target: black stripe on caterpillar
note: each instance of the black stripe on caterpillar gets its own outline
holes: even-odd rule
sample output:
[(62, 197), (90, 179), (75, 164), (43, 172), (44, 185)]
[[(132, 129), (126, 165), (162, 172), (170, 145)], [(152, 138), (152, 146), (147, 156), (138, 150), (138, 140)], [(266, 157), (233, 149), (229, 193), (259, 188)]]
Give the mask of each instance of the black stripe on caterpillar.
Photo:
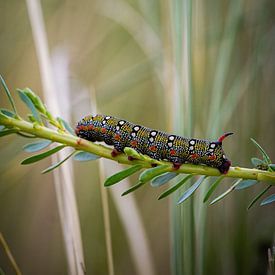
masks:
[(234, 133), (227, 133), (223, 135), (216, 141), (210, 141), (201, 139), (189, 138), (168, 134), (161, 131), (155, 130), (139, 125), (112, 116), (98, 115), (92, 116), (86, 116), (80, 121), (78, 123), (75, 130), (76, 135), (80, 137), (93, 142), (98, 141), (104, 141), (106, 144), (115, 146), (112, 155), (114, 156), (123, 151), (125, 147), (130, 147), (134, 149), (139, 153), (147, 155), (152, 158), (158, 160), (166, 160), (173, 163), (175, 169), (178, 169), (182, 163), (203, 164), (216, 168), (223, 174), (227, 173), (231, 165), (231, 161), (227, 159), (222, 147), (222, 142), (224, 138)]

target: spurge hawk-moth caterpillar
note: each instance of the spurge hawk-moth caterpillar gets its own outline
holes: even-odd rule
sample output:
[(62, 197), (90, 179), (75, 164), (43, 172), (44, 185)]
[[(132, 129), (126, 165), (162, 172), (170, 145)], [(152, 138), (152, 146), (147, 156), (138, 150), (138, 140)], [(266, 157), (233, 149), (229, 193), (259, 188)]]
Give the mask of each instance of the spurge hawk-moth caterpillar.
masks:
[(203, 164), (216, 168), (223, 174), (227, 173), (231, 165), (231, 161), (227, 159), (222, 147), (222, 142), (224, 138), (234, 133), (227, 133), (221, 136), (217, 141), (213, 141), (191, 138), (187, 138), (171, 134), (168, 134), (161, 131), (155, 130), (129, 122), (112, 116), (98, 115), (93, 116), (86, 116), (76, 125), (75, 133), (80, 137), (93, 142), (98, 141), (104, 141), (106, 144), (115, 146), (112, 155), (114, 156), (118, 153), (123, 152), (125, 147), (130, 147), (134, 149), (139, 153), (147, 155), (152, 158), (158, 160), (167, 160), (173, 163), (174, 167), (178, 169), (182, 163)]

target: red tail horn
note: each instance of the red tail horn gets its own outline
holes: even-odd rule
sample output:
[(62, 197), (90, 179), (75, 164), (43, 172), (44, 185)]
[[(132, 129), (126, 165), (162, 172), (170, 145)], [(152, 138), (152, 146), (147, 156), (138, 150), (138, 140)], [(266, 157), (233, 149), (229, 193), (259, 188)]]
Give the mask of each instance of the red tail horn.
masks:
[(222, 143), (223, 140), (228, 136), (234, 134), (231, 132), (227, 133), (226, 133), (220, 137), (219, 136), (218, 142)]

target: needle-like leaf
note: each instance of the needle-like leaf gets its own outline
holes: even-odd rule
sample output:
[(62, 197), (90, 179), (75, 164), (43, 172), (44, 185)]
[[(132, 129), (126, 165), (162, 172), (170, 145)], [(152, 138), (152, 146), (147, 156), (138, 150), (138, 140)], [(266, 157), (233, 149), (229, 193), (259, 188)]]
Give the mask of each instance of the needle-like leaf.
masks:
[(190, 179), (194, 176), (192, 175), (188, 175), (182, 179), (177, 183), (170, 188), (163, 192), (158, 198), (158, 200), (163, 199), (165, 197), (166, 197), (175, 191), (179, 188)]
[(67, 160), (76, 152), (74, 151), (70, 153), (67, 157), (60, 161), (50, 166), (41, 172), (43, 174), (47, 173), (55, 169), (60, 166)]
[(117, 183), (133, 174), (142, 169), (142, 165), (137, 164), (115, 174), (106, 179), (105, 183), (104, 184), (105, 187), (110, 186)]
[(65, 147), (66, 147), (65, 145), (61, 145), (59, 146), (58, 146), (50, 150), (34, 156), (28, 158), (22, 161), (21, 164), (26, 165), (26, 164), (30, 164), (41, 160), (59, 151)]
[(197, 189), (207, 177), (208, 176), (201, 176), (188, 190), (184, 192), (184, 193), (180, 198), (177, 203), (178, 204), (182, 203), (183, 202), (191, 196)]

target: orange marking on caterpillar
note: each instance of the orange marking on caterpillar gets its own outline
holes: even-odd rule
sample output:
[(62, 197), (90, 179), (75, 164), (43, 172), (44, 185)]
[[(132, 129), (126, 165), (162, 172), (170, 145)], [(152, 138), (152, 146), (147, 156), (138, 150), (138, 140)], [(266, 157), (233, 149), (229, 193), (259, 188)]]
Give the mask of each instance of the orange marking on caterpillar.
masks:
[(150, 151), (155, 152), (157, 151), (157, 147), (153, 145), (154, 146), (150, 146), (149, 149)]
[(134, 140), (130, 142), (130, 144), (132, 147), (136, 147), (138, 144), (139, 143), (135, 140)]
[(175, 151), (177, 150), (171, 149), (170, 151), (170, 155), (173, 156), (175, 156), (177, 152)]
[(88, 125), (88, 129), (89, 131), (93, 131), (95, 127), (93, 126), (95, 125), (90, 124), (92, 125)]
[(114, 138), (116, 141), (120, 141), (121, 140), (121, 136), (119, 134), (115, 134)]
[(216, 160), (217, 158), (217, 156), (216, 155), (212, 155), (207, 158), (210, 160)]
[(190, 158), (191, 157), (192, 159), (196, 159), (200, 156), (197, 154), (191, 154)]
[(107, 131), (107, 129), (105, 128), (101, 128), (101, 133), (105, 134)]

